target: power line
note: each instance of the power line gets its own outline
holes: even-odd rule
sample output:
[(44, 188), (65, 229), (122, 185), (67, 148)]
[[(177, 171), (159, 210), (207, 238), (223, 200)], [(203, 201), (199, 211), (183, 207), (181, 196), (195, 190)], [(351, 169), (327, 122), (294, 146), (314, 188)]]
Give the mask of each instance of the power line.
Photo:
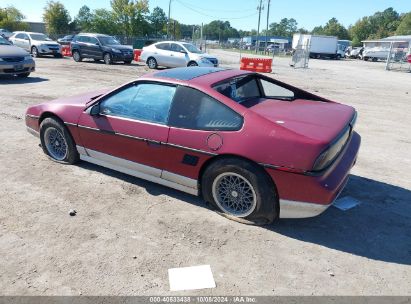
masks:
[(217, 17), (214, 15), (210, 15), (193, 8), (188, 5), (184, 3), (179, 0), (174, 0), (179, 3), (186, 8), (195, 12), (199, 14), (204, 16), (213, 18), (221, 20), (230, 20), (245, 19), (256, 15), (258, 13), (254, 13), (249, 15), (239, 17), (235, 17), (227, 18)]

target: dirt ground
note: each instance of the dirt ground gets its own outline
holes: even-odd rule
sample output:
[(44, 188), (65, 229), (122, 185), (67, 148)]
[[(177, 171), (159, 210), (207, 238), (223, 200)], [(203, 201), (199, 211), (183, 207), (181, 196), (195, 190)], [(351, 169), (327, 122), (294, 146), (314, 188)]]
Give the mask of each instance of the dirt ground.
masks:
[[(36, 58), (37, 70), (28, 80), (0, 78), (0, 121), (0, 295), (345, 295), (411, 295), (411, 73), (384, 71), (384, 63), (349, 61), (310, 60), (308, 70), (295, 70), (289, 67), (289, 59), (274, 58), (273, 77), (354, 107), (359, 111), (357, 130), (362, 136), (360, 155), (349, 182), (342, 196), (351, 196), (362, 203), (357, 207), (345, 212), (332, 207), (320, 216), (310, 219), (284, 220), (267, 227), (249, 226), (231, 221), (209, 210), (201, 199), (148, 182), (83, 162), (73, 166), (60, 165), (47, 159), (38, 146), (39, 141), (25, 131), (24, 114), (27, 106), (55, 98), (107, 87), (115, 87), (146, 72), (146, 67), (137, 64), (108, 66), (91, 62), (75, 63), (72, 59)], [(185, 292), (170, 292), (167, 269), (171, 268), (210, 264), (217, 286), (213, 289)], [(225, 66), (238, 67), (238, 54), (213, 49)], [(69, 217), (68, 210), (77, 209), (77, 216)]]

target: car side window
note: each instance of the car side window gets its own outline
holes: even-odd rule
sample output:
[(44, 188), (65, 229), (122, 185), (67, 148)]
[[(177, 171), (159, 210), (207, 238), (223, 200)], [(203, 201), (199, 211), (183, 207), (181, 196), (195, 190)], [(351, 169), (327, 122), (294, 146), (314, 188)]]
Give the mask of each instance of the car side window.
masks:
[(277, 98), (275, 97), (280, 98), (293, 99), (294, 97), (294, 92), (285, 88), (282, 87), (272, 82), (268, 81), (264, 79), (260, 79), (261, 84), (264, 92), (265, 97)]
[(163, 124), (167, 123), (171, 105), (176, 88), (175, 86), (171, 86), (152, 83), (142, 83), (140, 84), (132, 85), (109, 97), (100, 103), (100, 113), (103, 115), (117, 116), (127, 118)]
[(169, 43), (160, 43), (154, 46), (158, 49), (165, 50), (170, 50)]
[(89, 39), (88, 43), (93, 44), (97, 44), (100, 42), (96, 39), (98, 38), (93, 37), (89, 37)]
[(179, 45), (175, 43), (171, 43), (171, 48), (170, 46), (171, 51), (176, 52), (180, 52), (185, 50)]
[(24, 39), (24, 35), (20, 33), (16, 35), (15, 38), (20, 39)]
[(227, 131), (233, 131), (241, 129), (243, 121), (242, 117), (237, 113), (225, 105), (211, 97), (197, 90), (188, 87), (180, 86), (176, 92), (170, 114), (169, 125), (175, 127), (187, 129), (202, 130)]

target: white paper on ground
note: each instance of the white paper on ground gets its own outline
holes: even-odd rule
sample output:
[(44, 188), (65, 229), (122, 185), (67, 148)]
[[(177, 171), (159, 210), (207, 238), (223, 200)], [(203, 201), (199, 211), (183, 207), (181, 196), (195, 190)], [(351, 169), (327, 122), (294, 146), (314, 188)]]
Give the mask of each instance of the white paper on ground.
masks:
[(361, 203), (357, 200), (349, 196), (344, 196), (346, 197), (339, 198), (333, 203), (334, 207), (335, 207), (343, 211), (345, 211), (355, 207), (356, 206), (360, 204)]
[(201, 265), (199, 266), (176, 268), (168, 269), (170, 288), (171, 291), (189, 290), (211, 288), (215, 288), (216, 286), (211, 269), (210, 265)]

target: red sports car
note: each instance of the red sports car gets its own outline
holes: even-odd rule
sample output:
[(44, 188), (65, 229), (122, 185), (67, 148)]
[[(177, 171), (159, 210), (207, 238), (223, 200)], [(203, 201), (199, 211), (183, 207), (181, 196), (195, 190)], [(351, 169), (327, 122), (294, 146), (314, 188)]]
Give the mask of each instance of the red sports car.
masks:
[(299, 218), (316, 216), (328, 208), (345, 186), (351, 167), (355, 164), (360, 144), (360, 136), (353, 130), (357, 114), (354, 108), (331, 101), (260, 74), (231, 69), (191, 67), (158, 71), (135, 80), (113, 90), (106, 90), (73, 97), (59, 99), (27, 108), (26, 123), (29, 132), (40, 137), (42, 149), (51, 159), (59, 162), (73, 164), (80, 159), (195, 195), (201, 195), (225, 215), (256, 223), (267, 223), (279, 218)]

